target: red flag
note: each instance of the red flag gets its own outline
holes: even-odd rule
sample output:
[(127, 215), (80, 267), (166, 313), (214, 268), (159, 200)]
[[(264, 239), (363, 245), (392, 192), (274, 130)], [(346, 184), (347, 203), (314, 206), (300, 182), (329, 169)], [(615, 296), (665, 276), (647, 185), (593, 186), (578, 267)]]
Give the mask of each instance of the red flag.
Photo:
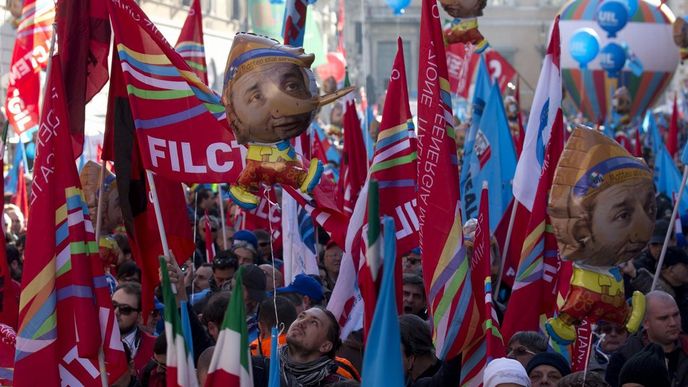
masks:
[[(479, 59), (481, 54), (474, 52), (474, 46), (461, 43), (448, 44), (446, 53), (447, 61), (447, 66), (451, 91), (464, 98), (468, 98), (471, 84), (476, 72)], [(493, 48), (489, 48), (481, 53), (484, 57), (490, 76), (500, 87), (500, 92), (504, 93), (508, 84), (517, 74), (515, 69), (498, 51)]]
[(592, 344), (592, 326), (588, 320), (584, 319), (576, 329), (577, 338), (573, 344), (571, 356), (572, 360), (572, 366), (571, 368), (572, 372), (584, 371), (587, 367), (590, 355), (592, 350), (590, 347)]
[(468, 330), (477, 328), (466, 322), (471, 321), (472, 313), (467, 306), (469, 302), (461, 302), (469, 286), (465, 278), (468, 262), (465, 254), (461, 220), (458, 167), (456, 156), (456, 144), (453, 138), (451, 99), (447, 77), (446, 60), (437, 2), (433, 0), (423, 0), (420, 33), (420, 63), (424, 64), (419, 68), (418, 81), (418, 162), (417, 214), (420, 228), (419, 236), (426, 293), (434, 327), (433, 335), (438, 355), (441, 359), (449, 359), (459, 354), (465, 345), (464, 338), (468, 336)]
[(669, 129), (667, 141), (666, 145), (669, 153), (673, 159), (678, 149), (678, 118), (677, 97), (675, 93), (673, 103), (673, 107)]
[(340, 172), (339, 190), (337, 200), (340, 209), (349, 216), (351, 215), (357, 198), (366, 179), (368, 163), (366, 148), (363, 138), (360, 121), (357, 113), (355, 101), (351, 98), (346, 104), (343, 120), (344, 142)]
[(16, 386), (55, 385), (72, 385), (101, 386), (98, 358), (99, 350), (104, 353), (109, 380), (115, 381), (128, 369), (118, 329), (107, 329), (116, 324), (109, 293), (100, 262), (98, 247), (94, 239), (94, 232), (82, 194), (72, 151), (65, 94), (62, 84), (60, 62), (57, 55), (52, 62), (51, 72), (48, 76), (47, 93), (40, 127), (34, 179), (30, 202), (34, 216), (28, 225), (16, 350), (14, 382)]
[(57, 26), (57, 40), (61, 55), (64, 83), (68, 104), (70, 123), (70, 131), (75, 158), (82, 154), (84, 139), (85, 105), (108, 82), (108, 60), (111, 31), (105, 2), (97, 0), (75, 1), (62, 0), (57, 2), (56, 18)]
[(478, 312), (476, 317), (483, 329), (475, 332), (477, 336), (466, 340), (471, 343), (471, 348), (465, 351), (462, 356), (461, 379), (460, 385), (479, 385), (482, 380), (482, 373), (484, 368), (492, 359), (504, 356), (504, 346), (499, 328), (499, 322), (492, 301), (491, 266), (491, 251), (490, 244), (488, 188), (484, 181), (481, 193), (481, 198), (477, 225), (474, 236), (474, 247), (470, 267), (471, 289), (473, 294), (472, 301), (476, 303)]
[(523, 147), (523, 143), (525, 138), (525, 131), (523, 125), (522, 115), (520, 110), (521, 106), (520, 81), (520, 77), (518, 75), (516, 79), (516, 84), (515, 97), (519, 110), (517, 118), (518, 118), (518, 126), (519, 132), (517, 138), (514, 139), (514, 142), (516, 150), (517, 157), (520, 157), (521, 152)]
[(634, 151), (633, 154), (636, 157), (642, 157), (643, 155), (642, 147), (642, 143), (640, 135), (640, 127), (637, 127), (635, 133)]
[[(207, 209), (205, 213), (204, 232), (204, 236), (206, 255), (207, 262), (212, 263), (215, 257), (215, 246), (214, 241), (212, 237), (212, 232), (211, 228), (212, 226), (209, 219)], [(216, 232), (219, 230), (215, 230)]]
[(37, 127), (39, 123), (39, 76), (40, 70), (45, 68), (48, 62), (52, 32), (52, 25), (55, 15), (54, 0), (25, 0), (23, 6), (22, 13), (17, 30), (17, 36), (12, 55), (5, 110), (9, 122), (18, 134)]
[[(6, 250), (4, 232), (0, 240), (0, 324), (6, 324), (16, 331), (18, 324), (19, 299), (20, 291), (20, 285), (11, 278), (11, 274), (6, 257)], [(4, 141), (0, 141), (0, 171), (4, 169), (4, 154), (5, 146)], [(0, 186), (2, 189), (0, 192), (4, 192), (4, 179), (0, 179)], [(2, 384), (2, 376), (0, 376), (0, 384)], [(0, 369), (4, 366), (0, 363)], [(12, 357), (12, 365), (13, 363), (13, 355)]]
[(25, 169), (24, 164), (21, 160), (19, 168), (17, 172), (17, 189), (15, 195), (12, 196), (11, 202), (18, 207), (24, 216), (24, 217), (28, 222), (29, 214), (29, 209), (27, 191), (26, 186), (25, 173)]
[(16, 338), (16, 334), (13, 328), (7, 325), (0, 323), (0, 385), (5, 386), (13, 386), (14, 360)]
[(506, 343), (513, 334), (519, 331), (538, 331), (540, 327), (541, 315), (551, 317), (555, 310), (558, 286), (557, 281), (569, 281), (561, 278), (558, 274), (562, 262), (559, 256), (557, 243), (547, 212), (547, 204), (550, 190), (556, 166), (563, 149), (563, 121), (561, 109), (559, 109), (553, 124), (550, 139), (547, 148), (541, 176), (538, 183), (536, 194), (533, 204), (533, 210), (527, 228), (527, 236), (524, 242), (512, 292), (502, 326), (502, 332)]
[(274, 253), (282, 249), (282, 220), (281, 209), (277, 204), (277, 200), (274, 189), (270, 189), (267, 200), (265, 190), (261, 187), (261, 192), (259, 196), (261, 199), (256, 208), (250, 211), (241, 210), (245, 218), (245, 223), (242, 228), (251, 230), (262, 229), (271, 231), (272, 235), (272, 249)]
[(208, 84), (207, 71), (204, 46), (203, 33), (203, 21), (200, 0), (193, 0), (187, 17), (180, 33), (175, 49), (186, 61), (198, 78), (206, 84)]

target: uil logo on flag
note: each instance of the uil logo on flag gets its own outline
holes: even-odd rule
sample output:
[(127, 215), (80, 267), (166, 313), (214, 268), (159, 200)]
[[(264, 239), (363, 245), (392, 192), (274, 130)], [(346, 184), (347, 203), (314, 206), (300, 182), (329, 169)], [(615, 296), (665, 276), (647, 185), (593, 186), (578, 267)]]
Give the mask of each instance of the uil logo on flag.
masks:
[(487, 138), (484, 133), (480, 130), (478, 130), (475, 141), (474, 146), (475, 155), (476, 154), (480, 164), (481, 170), (489, 160), (491, 156), (491, 149), (490, 144)]

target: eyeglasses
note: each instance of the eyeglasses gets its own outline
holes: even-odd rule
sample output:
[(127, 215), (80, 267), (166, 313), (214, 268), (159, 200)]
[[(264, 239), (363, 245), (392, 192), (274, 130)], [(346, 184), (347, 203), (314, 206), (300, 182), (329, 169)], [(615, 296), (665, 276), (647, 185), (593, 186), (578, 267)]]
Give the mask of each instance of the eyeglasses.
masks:
[(263, 241), (265, 242), (260, 242), (258, 243), (259, 247), (265, 247), (269, 246), (270, 243), (268, 242)]
[(404, 259), (403, 260), (406, 265), (410, 265), (413, 266), (417, 265), (421, 263), (421, 259), (416, 258), (404, 257)]
[(530, 354), (530, 355), (534, 355), (536, 354), (532, 351), (523, 346), (519, 346), (515, 348), (511, 348), (507, 347), (506, 350), (508, 358), (509, 357), (516, 356), (516, 357), (520, 356), (524, 356)]
[(124, 304), (117, 304), (119, 303), (113, 301), (112, 303), (113, 305), (113, 309), (119, 310), (119, 314), (127, 316), (134, 312), (140, 312), (140, 309)]
[(625, 327), (621, 326), (614, 325), (608, 324), (604, 324), (606, 325), (601, 325), (599, 328), (600, 332), (606, 335), (611, 334), (613, 331), (617, 334), (625, 334), (627, 333), (627, 329)]

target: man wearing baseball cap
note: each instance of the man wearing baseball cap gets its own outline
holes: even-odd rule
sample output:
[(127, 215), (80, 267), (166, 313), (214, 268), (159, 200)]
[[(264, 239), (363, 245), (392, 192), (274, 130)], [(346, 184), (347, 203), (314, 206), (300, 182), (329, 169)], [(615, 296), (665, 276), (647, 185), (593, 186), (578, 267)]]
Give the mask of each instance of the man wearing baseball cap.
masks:
[(303, 311), (321, 303), (323, 301), (324, 295), (321, 284), (314, 278), (305, 274), (299, 274), (294, 279), (292, 283), (288, 286), (276, 289), (276, 293), (288, 298), (295, 306), (297, 311), (297, 315)]
[(266, 296), (266, 279), (263, 271), (255, 265), (245, 265), (242, 277), (244, 291), (243, 293), (247, 316), (247, 323), (249, 338), (249, 343), (258, 337), (258, 327), (257, 310), (260, 303)]

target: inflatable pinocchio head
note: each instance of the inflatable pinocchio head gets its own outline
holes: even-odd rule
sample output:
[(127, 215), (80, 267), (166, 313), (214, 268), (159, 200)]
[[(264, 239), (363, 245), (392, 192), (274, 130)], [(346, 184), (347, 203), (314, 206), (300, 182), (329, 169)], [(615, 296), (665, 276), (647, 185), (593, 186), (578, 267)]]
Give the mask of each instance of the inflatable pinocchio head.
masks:
[(314, 55), (305, 53), (303, 49), (286, 46), (270, 38), (248, 33), (238, 33), (234, 38), (225, 69), (225, 79), (222, 99), (226, 109), (228, 120), (240, 143), (254, 142), (271, 143), (297, 136), (307, 129), (318, 108), (350, 92), (353, 88), (344, 89), (324, 96), (319, 96), (313, 73), (310, 68), (314, 60)]
[(656, 214), (655, 193), (652, 173), (644, 161), (631, 155), (613, 140), (591, 129), (579, 127), (572, 132), (558, 163), (551, 190), (548, 211), (562, 258), (586, 265), (608, 267), (627, 261), (638, 255), (647, 244), (652, 234)]

